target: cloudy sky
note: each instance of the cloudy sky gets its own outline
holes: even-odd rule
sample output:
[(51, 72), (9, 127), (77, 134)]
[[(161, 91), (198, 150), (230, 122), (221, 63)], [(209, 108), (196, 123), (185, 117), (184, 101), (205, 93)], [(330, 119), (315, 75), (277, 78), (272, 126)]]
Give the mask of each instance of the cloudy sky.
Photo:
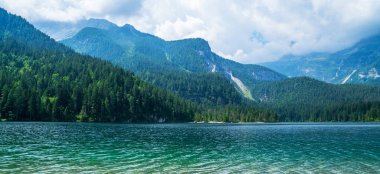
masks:
[(153, 34), (168, 40), (173, 40), (194, 37), (200, 37), (208, 40), (214, 52), (231, 59), (244, 63), (257, 63), (275, 60), (286, 54), (301, 54), (325, 51), (330, 52), (345, 48), (353, 44), (362, 38), (378, 33), (380, 28), (380, 0), (289, 0), (285, 1), (281, 0), (178, 0), (42, 0), (0, 0), (0, 6), (16, 14), (23, 16), (31, 22), (51, 21), (74, 22), (89, 18), (104, 18), (120, 25), (127, 23), (131, 24), (141, 31)]

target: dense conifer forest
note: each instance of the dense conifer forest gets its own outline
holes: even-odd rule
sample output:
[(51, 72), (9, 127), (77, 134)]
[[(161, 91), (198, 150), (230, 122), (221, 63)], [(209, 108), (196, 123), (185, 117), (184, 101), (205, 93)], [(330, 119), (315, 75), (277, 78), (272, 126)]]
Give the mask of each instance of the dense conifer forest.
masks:
[[(140, 80), (134, 74), (113, 65), (109, 62), (76, 53), (70, 49), (56, 42), (37, 30), (22, 18), (8, 14), (5, 10), (0, 10), (0, 18), (1, 22), (0, 29), (0, 62), (0, 115), (2, 120), (19, 121), (85, 121), (108, 122), (175, 122), (192, 121), (196, 113), (202, 113), (205, 108), (212, 108), (210, 101), (222, 104), (240, 104), (242, 99), (240, 95), (232, 88), (226, 88), (211, 89), (214, 93), (206, 95), (211, 97), (198, 102), (203, 104), (196, 104), (189, 100), (184, 99), (173, 93), (153, 86)], [(215, 79), (213, 83), (230, 84), (226, 81), (222, 81), (218, 76), (210, 75), (211, 79)], [(197, 89), (190, 89), (200, 91), (204, 88), (210, 88), (207, 84), (205, 79), (200, 79), (199, 84), (205, 84)], [(264, 112), (264, 110), (252, 108), (244, 110), (254, 113)], [(222, 92), (232, 97), (226, 98), (218, 97)], [(182, 84), (166, 84), (172, 88)]]
[[(244, 99), (231, 83), (222, 76), (217, 74), (201, 74), (181, 72), (163, 73), (141, 72), (139, 76), (145, 81), (140, 80), (136, 75), (107, 61), (77, 53), (50, 38), (36, 29), (22, 18), (8, 13), (0, 8), (0, 120), (15, 121), (83, 121), (106, 122), (177, 122), (200, 121), (247, 122), (306, 121), (380, 121), (380, 91), (378, 87), (372, 87), (356, 85), (331, 85), (307, 78), (294, 78), (285, 80), (255, 84), (253, 92), (255, 101)], [(167, 79), (171, 79), (169, 84)]]
[[(336, 85), (323, 82), (307, 77), (298, 77), (274, 82), (257, 84), (252, 92), (262, 107), (269, 108), (279, 114), (279, 121), (362, 121), (377, 120), (373, 117), (369, 118), (368, 112), (378, 107), (375, 103), (380, 100), (380, 88), (372, 86), (347, 84), (343, 85)], [(358, 107), (360, 106), (365, 106), (367, 107)], [(366, 105), (364, 103), (370, 104)]]
[(1, 9), (0, 14), (1, 25), (0, 59), (1, 63), (0, 74), (0, 97), (1, 118), (6, 120), (35, 121), (116, 121), (139, 122), (166, 121), (191, 121), (195, 110), (193, 104), (180, 98), (176, 95), (143, 82), (130, 73), (105, 61), (78, 54), (51, 39), (37, 30), (23, 19), (9, 14)]

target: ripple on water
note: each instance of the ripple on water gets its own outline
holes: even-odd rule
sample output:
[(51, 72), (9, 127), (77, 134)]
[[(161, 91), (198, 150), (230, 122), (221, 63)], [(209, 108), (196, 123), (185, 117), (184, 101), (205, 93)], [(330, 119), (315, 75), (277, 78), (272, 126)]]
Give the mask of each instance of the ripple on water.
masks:
[(380, 124), (264, 124), (260, 125), (234, 124), (227, 125), (191, 124), (152, 124), (148, 125), (118, 124), (49, 123), (0, 123), (0, 173), (143, 173), (264, 173), (362, 173), (380, 173)]

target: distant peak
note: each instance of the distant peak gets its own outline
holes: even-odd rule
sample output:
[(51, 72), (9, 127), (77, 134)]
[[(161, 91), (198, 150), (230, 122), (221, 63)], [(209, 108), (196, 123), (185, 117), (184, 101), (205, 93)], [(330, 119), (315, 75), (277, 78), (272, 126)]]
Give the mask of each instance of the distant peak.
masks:
[(110, 29), (118, 27), (117, 25), (105, 19), (98, 19), (94, 18), (90, 18), (82, 22), (83, 26), (89, 27), (93, 27), (103, 29)]
[[(211, 52), (211, 49), (207, 41), (201, 38), (190, 38), (186, 39), (178, 40), (169, 41), (170, 43), (183, 45), (183, 46), (187, 47), (191, 47), (198, 51), (209, 52)], [(203, 52), (202, 54), (204, 54)]]
[(86, 27), (82, 29), (73, 37), (78, 38), (85, 38), (95, 36), (99, 37), (99, 36), (102, 32), (100, 31), (104, 31), (102, 29), (91, 27)]
[(204, 40), (206, 39), (200, 38), (187, 38), (189, 39), (185, 39), (183, 40), (187, 40), (199, 42), (208, 44), (208, 41)]
[(129, 24), (126, 24), (124, 25), (120, 28), (128, 29), (132, 30), (137, 31), (135, 27)]
[(93, 18), (89, 18), (86, 20), (91, 21), (99, 21), (113, 23), (105, 19)]
[(146, 35), (135, 28), (135, 27), (129, 24), (126, 24), (121, 27), (119, 28), (125, 33), (131, 35), (137, 36)]
[(99, 31), (103, 30), (98, 28), (92, 27), (85, 27), (78, 32), (78, 33), (92, 31)]
[(7, 12), (4, 8), (0, 7), (0, 11)]
[(379, 45), (380, 41), (380, 34), (376, 34), (371, 36), (370, 36), (362, 39), (353, 46), (353, 47), (362, 45), (366, 46), (364, 45)]
[(209, 47), (208, 41), (204, 40), (206, 39), (200, 38), (189, 38), (185, 39), (173, 41), (171, 42), (181, 42), (194, 44), (204, 46)]

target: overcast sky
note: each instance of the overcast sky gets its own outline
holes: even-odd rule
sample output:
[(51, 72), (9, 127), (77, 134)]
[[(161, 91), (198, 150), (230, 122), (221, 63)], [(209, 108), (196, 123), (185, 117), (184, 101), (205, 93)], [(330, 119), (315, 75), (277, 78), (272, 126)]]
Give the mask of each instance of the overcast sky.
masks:
[(56, 21), (75, 22), (82, 19), (93, 18), (104, 18), (120, 25), (127, 23), (131, 24), (141, 31), (153, 34), (168, 40), (173, 40), (194, 37), (200, 37), (208, 40), (213, 51), (225, 57), (244, 63), (256, 63), (275, 60), (285, 54), (303, 54), (311, 52), (334, 51), (348, 47), (362, 38), (375, 34), (380, 31), (380, 0), (268, 0), (149, 0), (0, 0), (0, 6), (16, 14), (23, 16), (31, 22)]

